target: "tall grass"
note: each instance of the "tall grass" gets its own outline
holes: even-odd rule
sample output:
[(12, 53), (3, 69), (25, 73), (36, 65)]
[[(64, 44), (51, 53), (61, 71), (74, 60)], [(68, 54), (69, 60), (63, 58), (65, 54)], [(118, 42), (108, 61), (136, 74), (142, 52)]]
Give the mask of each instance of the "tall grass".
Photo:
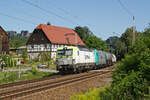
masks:
[[(105, 88), (102, 88), (98, 89), (89, 89), (86, 93), (82, 93), (75, 95), (71, 96), (70, 99), (73, 100), (102, 100), (101, 97), (106, 90)], [(100, 95), (101, 95), (101, 96), (100, 97)]]

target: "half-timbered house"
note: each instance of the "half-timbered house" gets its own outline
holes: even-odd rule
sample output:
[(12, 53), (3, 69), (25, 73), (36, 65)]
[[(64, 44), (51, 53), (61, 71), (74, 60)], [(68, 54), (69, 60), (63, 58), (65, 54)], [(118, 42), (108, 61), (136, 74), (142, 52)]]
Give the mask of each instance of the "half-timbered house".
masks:
[(4, 29), (0, 26), (0, 54), (8, 54), (9, 52), (9, 39), (8, 35)]
[(56, 51), (58, 47), (67, 46), (67, 45), (76, 46), (80, 46), (84, 47), (85, 45), (78, 35), (77, 34), (76, 32), (69, 28), (67, 28), (55, 26), (43, 24), (41, 24), (35, 28), (33, 32), (29, 38), (29, 40), (27, 42), (27, 51), (29, 54), (31, 59), (36, 58), (34, 57), (39, 57), (42, 51), (43, 52), (49, 52), (51, 54), (51, 58), (54, 59), (56, 58)]

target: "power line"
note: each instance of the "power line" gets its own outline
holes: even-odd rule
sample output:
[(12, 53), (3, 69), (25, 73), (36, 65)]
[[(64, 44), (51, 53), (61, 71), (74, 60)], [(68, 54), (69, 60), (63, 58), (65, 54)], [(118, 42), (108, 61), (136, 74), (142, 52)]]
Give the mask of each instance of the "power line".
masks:
[[(77, 23), (73, 21), (64, 17), (57, 14), (49, 10), (43, 8), (38, 5), (27, 0), (22, 0), (23, 2), (28, 4), (43, 11), (51, 15), (51, 14), (57, 17), (70, 23), (74, 25), (74, 23)], [(65, 12), (66, 13), (70, 14), (71, 15), (69, 12), (61, 9), (60, 10)], [(72, 15), (72, 16), (77, 18), (77, 17)], [(89, 26), (91, 26), (90, 24)], [(104, 35), (104, 34), (103, 33), (103, 35)]]
[[(28, 1), (29, 0), (21, 0), (24, 2), (28, 4), (41, 10), (49, 14), (51, 13), (52, 14), (55, 16), (56, 16), (74, 25), (75, 22), (78, 26), (79, 24), (78, 23), (66, 18), (55, 13), (49, 10), (43, 8), (38, 5)], [(78, 19), (80, 18), (77, 16), (75, 16), (71, 14), (67, 11), (61, 8), (58, 8), (58, 9), (71, 16), (75, 19), (79, 18)], [(92, 25), (85, 23), (89, 26), (94, 26)], [(83, 21), (82, 19), (81, 21)]]
[[(76, 20), (79, 19), (80, 21), (81, 22), (82, 22), (88, 25), (89, 26), (94, 26), (86, 22), (78, 16), (76, 15), (71, 14), (70, 12), (66, 10), (61, 8), (56, 8), (58, 9), (66, 14), (70, 15), (70, 16)], [(51, 4), (53, 2), (48, 3)], [(48, 0), (51, 1), (53, 0)]]
[(73, 21), (64, 17), (57, 14), (49, 10), (43, 8), (38, 5), (31, 2), (27, 0), (22, 0), (23, 2), (28, 4), (41, 10), (49, 14), (51, 14), (57, 17), (70, 23), (74, 25), (74, 23), (77, 23)]
[(124, 4), (119, 0), (117, 0), (118, 2), (121, 6), (130, 16), (134, 16), (132, 12), (124, 6)]
[[(67, 14), (75, 18), (79, 17), (71, 14), (66, 10), (61, 8), (60, 8), (56, 8), (58, 9), (66, 14)], [(52, 1), (53, 0), (49, 0), (47, 1)], [(52, 2), (49, 3), (51, 4)]]
[(116, 36), (120, 36), (122, 35), (116, 32), (111, 33), (114, 34), (118, 35)]
[(0, 12), (0, 15), (3, 16), (8, 17), (12, 19), (24, 22), (30, 24), (35, 25), (36, 23), (23, 19), (18, 17), (12, 16), (9, 15), (4, 13)]
[[(88, 25), (88, 26), (93, 26), (94, 27), (94, 25), (89, 24), (89, 23), (86, 22), (78, 16), (79, 16), (71, 14), (70, 12), (64, 9), (61, 8), (56, 8), (63, 12), (66, 14), (70, 15), (72, 18), (74, 18), (76, 21), (78, 19), (80, 20), (80, 22), (82, 22), (86, 24), (85, 26)], [(104, 36), (108, 36), (109, 35), (107, 32), (106, 34), (100, 34)], [(98, 33), (94, 31), (91, 32)], [(48, 3), (51, 4), (52, 2)], [(52, 0), (49, 0), (49, 1), (52, 1)], [(107, 34), (107, 35), (106, 35)]]
[(134, 44), (136, 39), (135, 30), (135, 18), (133, 14), (132, 15), (131, 11), (126, 8), (120, 0), (118, 0), (118, 1), (121, 6), (129, 15), (133, 17), (133, 27), (132, 40), (132, 44)]
[[(33, 15), (30, 13), (26, 11), (20, 10), (22, 9), (17, 9), (16, 12), (20, 12), (24, 14), (29, 17), (33, 17), (32, 18), (44, 21), (44, 19), (38, 16)], [(12, 9), (13, 9), (13, 8), (12, 7)]]
[(36, 19), (40, 20), (39, 19), (43, 21), (44, 21), (44, 19), (40, 17), (33, 15), (25, 11), (21, 11), (21, 12), (30, 17), (34, 17), (32, 18)]

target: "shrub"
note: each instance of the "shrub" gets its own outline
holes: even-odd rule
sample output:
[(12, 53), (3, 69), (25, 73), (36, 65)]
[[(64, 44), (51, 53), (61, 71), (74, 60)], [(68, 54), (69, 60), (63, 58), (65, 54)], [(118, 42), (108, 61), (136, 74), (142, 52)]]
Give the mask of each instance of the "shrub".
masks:
[(17, 80), (18, 78), (18, 73), (16, 72), (2, 72), (4, 73), (4, 77), (1, 81), (0, 79), (0, 83), (4, 83), (13, 82)]
[(35, 65), (32, 65), (32, 72), (34, 75), (37, 74), (38, 71)]
[(104, 96), (99, 95), (104, 99), (102, 100), (141, 100), (146, 99), (145, 95), (149, 95), (148, 87), (150, 86), (150, 65), (150, 38), (144, 37), (136, 41), (136, 43), (132, 46), (130, 51), (128, 55), (120, 62), (113, 73), (113, 83), (112, 81), (111, 87), (106, 89), (106, 93), (103, 94)]
[(23, 50), (21, 56), (26, 63), (28, 60), (28, 55), (27, 50)]
[(14, 66), (17, 66), (17, 62), (18, 61), (14, 60)]
[(42, 52), (41, 55), (40, 61), (42, 62), (51, 61), (51, 57), (50, 53), (46, 52)]
[(102, 97), (104, 97), (103, 100), (107, 100), (111, 98), (113, 100), (139, 100), (140, 98), (144, 98), (144, 95), (147, 94), (148, 94), (148, 84), (147, 80), (146, 80), (142, 77), (141, 73), (132, 71), (129, 75), (127, 75), (118, 82), (119, 81), (112, 83), (112, 84), (110, 88), (108, 88), (106, 94), (105, 92), (105, 96)]
[(34, 62), (38, 62), (39, 60), (40, 59), (35, 57), (33, 60)]
[(91, 90), (87, 90), (89, 91), (84, 94), (83, 93), (76, 95), (74, 95), (70, 97), (71, 99), (72, 100), (101, 100), (99, 94), (104, 90), (102, 89), (103, 90), (99, 89), (89, 89)]

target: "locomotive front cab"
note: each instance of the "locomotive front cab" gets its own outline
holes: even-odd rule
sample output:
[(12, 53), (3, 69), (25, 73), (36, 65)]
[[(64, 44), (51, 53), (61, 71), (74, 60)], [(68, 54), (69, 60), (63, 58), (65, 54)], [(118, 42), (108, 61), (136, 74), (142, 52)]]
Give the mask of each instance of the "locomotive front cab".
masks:
[(75, 63), (75, 59), (74, 61), (73, 57), (75, 49), (75, 47), (69, 46), (65, 47), (62, 47), (57, 49), (56, 62), (57, 66), (57, 70), (58, 70), (70, 67), (71, 66)]

